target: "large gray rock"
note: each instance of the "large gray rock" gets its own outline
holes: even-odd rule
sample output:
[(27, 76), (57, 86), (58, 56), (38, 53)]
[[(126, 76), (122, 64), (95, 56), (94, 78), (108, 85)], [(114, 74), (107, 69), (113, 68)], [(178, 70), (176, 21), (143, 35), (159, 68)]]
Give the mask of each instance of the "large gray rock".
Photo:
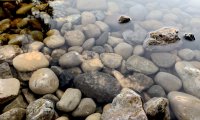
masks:
[(130, 89), (126, 88), (122, 89), (122, 90), (120, 94), (119, 94), (114, 98), (110, 108), (108, 110), (104, 110), (101, 119), (104, 120), (137, 120), (147, 120), (147, 117), (144, 111), (142, 106), (142, 102), (141, 98), (137, 93)]
[(99, 45), (103, 45), (108, 41), (109, 33), (107, 32), (103, 32), (105, 33), (102, 33), (96, 41), (95, 40), (96, 45), (101, 46)]
[(179, 120), (184, 120), (182, 119), (189, 120), (199, 120), (200, 118), (200, 113), (199, 115), (200, 107), (200, 99), (197, 98), (191, 95), (185, 93), (179, 92), (177, 92), (173, 91), (175, 92), (170, 92), (168, 95), (168, 97), (170, 104), (171, 107), (173, 112), (175, 113), (175, 115), (178, 119)]
[(70, 31), (66, 32), (64, 36), (68, 45), (71, 46), (81, 46), (84, 42), (85, 40), (85, 36), (82, 31), (78, 30), (72, 30), (74, 31)]
[(22, 120), (24, 118), (26, 111), (25, 109), (21, 108), (14, 108), (0, 115), (0, 120)]
[(156, 73), (159, 69), (154, 63), (147, 59), (146, 58), (134, 55), (130, 57), (129, 57), (126, 63), (126, 66), (128, 70), (133, 71), (139, 72), (149, 75), (147, 74), (152, 74)]
[(101, 55), (100, 53), (100, 58), (102, 62), (106, 67), (113, 68), (118, 68), (121, 64), (122, 60), (122, 56), (119, 55), (114, 53), (102, 53)]
[(183, 84), (183, 87), (186, 92), (199, 98), (200, 98), (200, 92), (199, 94), (200, 86), (200, 70), (188, 62), (183, 61), (181, 62), (177, 62), (175, 66), (176, 71), (181, 79)]
[(94, 99), (98, 102), (108, 102), (112, 101), (113, 98), (119, 93), (121, 89), (120, 85), (116, 79), (110, 75), (105, 73), (99, 72), (91, 72), (87, 73), (81, 74), (76, 77), (75, 77), (74, 81), (75, 87), (80, 89), (86, 96)]
[(78, 9), (82, 11), (93, 10), (106, 10), (107, 8), (107, 0), (95, 0), (97, 1), (89, 0), (83, 0), (85, 1), (81, 0), (77, 0), (76, 5)]

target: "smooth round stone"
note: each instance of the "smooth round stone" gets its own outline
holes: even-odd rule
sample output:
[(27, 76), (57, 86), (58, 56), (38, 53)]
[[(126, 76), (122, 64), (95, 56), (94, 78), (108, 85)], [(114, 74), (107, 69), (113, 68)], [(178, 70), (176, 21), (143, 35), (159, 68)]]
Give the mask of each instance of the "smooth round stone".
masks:
[(168, 97), (172, 110), (177, 118), (180, 120), (184, 119), (191, 120), (199, 120), (200, 118), (200, 113), (199, 115), (200, 107), (200, 99), (197, 98), (193, 96), (182, 92), (178, 92), (174, 91), (175, 92), (170, 92), (168, 95)]
[(74, 110), (79, 104), (81, 100), (81, 95), (82, 97), (81, 91), (79, 89), (69, 88), (64, 92), (64, 93), (61, 98), (59, 102), (57, 102), (56, 107), (58, 110), (66, 112), (70, 112)]
[(174, 75), (173, 75), (169, 73), (163, 72), (159, 72), (155, 77), (154, 79), (157, 84), (163, 87), (166, 92), (177, 91), (181, 89), (182, 85), (182, 83), (180, 79)]
[(142, 45), (138, 45), (134, 47), (133, 51), (133, 55), (143, 56), (141, 55), (143, 55), (145, 50), (144, 49)]
[(146, 7), (140, 4), (137, 4), (135, 5), (129, 9), (129, 13), (131, 16), (132, 17), (136, 19), (134, 20), (144, 20), (145, 16), (148, 14), (148, 10), (145, 8)]
[(69, 48), (68, 47), (68, 52), (73, 51), (75, 51), (79, 53), (82, 53), (83, 49), (81, 46), (73, 46)]
[(81, 21), (82, 25), (92, 24), (95, 23), (96, 19), (95, 15), (91, 12), (88, 12), (86, 11), (82, 13), (81, 16)]
[(153, 74), (157, 72), (159, 69), (154, 63), (147, 59), (146, 58), (134, 55), (130, 57), (129, 57), (127, 61), (126, 62), (126, 68), (131, 71), (141, 72), (141, 73), (149, 75), (149, 74)]
[(109, 26), (105, 23), (101, 21), (96, 21), (95, 24), (100, 28), (101, 32), (109, 32), (110, 30)]
[(51, 69), (47, 68), (42, 68), (34, 72), (33, 73), (29, 81), (29, 86), (32, 91), (37, 94), (42, 95), (50, 93), (54, 93), (58, 88), (59, 84), (59, 81), (57, 77), (53, 71)]
[(42, 68), (47, 67), (49, 66), (49, 62), (45, 56), (40, 52), (39, 52), (33, 51), (35, 52), (32, 52), (21, 54), (17, 56), (13, 59), (13, 66), (19, 71), (23, 72), (32, 71)]
[(33, 6), (35, 5), (31, 3), (29, 4), (25, 4), (19, 8), (16, 12), (16, 14), (20, 15), (24, 15), (25, 14), (29, 11), (30, 11)]
[(44, 38), (43, 37), (43, 33), (41, 31), (33, 30), (35, 31), (31, 31), (30, 34), (34, 40), (39, 41), (41, 41), (42, 42)]
[(135, 31), (129, 30), (124, 31), (122, 34), (123, 37), (126, 42), (134, 46), (134, 45), (143, 43), (143, 42), (145, 39), (145, 37), (147, 33), (146, 31), (140, 28), (141, 29), (139, 29), (135, 27), (136, 30)]
[(56, 48), (63, 46), (65, 44), (65, 40), (62, 36), (58, 35), (51, 35), (53, 36), (46, 37), (43, 42), (44, 42), (47, 47), (48, 45), (48, 47), (53, 49)]
[(154, 85), (148, 89), (147, 93), (152, 97), (166, 97), (166, 94), (164, 90), (161, 86), (157, 85)]
[(69, 118), (65, 116), (62, 116), (56, 119), (57, 120), (71, 120)]
[(105, 53), (105, 51), (104, 47), (100, 46), (94, 46), (93, 48), (92, 46), (92, 51), (93, 51), (100, 54), (103, 53)]
[(97, 59), (92, 59), (83, 61), (82, 66), (81, 64), (81, 68), (83, 71), (84, 72), (98, 71), (102, 69), (104, 65), (102, 63), (100, 59), (96, 58)]
[(64, 36), (68, 45), (71, 46), (81, 46), (84, 42), (85, 40), (85, 36), (82, 31), (78, 30), (72, 30), (74, 31), (70, 31), (66, 32)]
[(65, 68), (74, 67), (78, 66), (79, 65), (83, 62), (83, 58), (82, 57), (78, 52), (72, 51), (70, 52), (69, 52), (60, 57), (59, 62), (60, 66)]
[(94, 24), (89, 24), (84, 27), (83, 28), (84, 34), (85, 34), (87, 38), (96, 38), (100, 36), (101, 34), (100, 28), (96, 25)]
[(47, 94), (45, 95), (41, 98), (46, 99), (52, 101), (54, 104), (58, 102), (59, 101), (58, 97), (57, 97), (53, 94)]
[(8, 78), (10, 79), (0, 79), (0, 89), (1, 87), (0, 91), (1, 95), (0, 93), (0, 105), (12, 99), (16, 96), (17, 96), (20, 88), (20, 83), (18, 79), (12, 78)]
[(51, 54), (51, 57), (54, 59), (58, 59), (67, 52), (65, 51), (67, 50), (61, 49), (54, 49)]
[(94, 101), (92, 100), (94, 99), (88, 98), (83, 98), (80, 102), (80, 103), (76, 109), (72, 112), (72, 116), (77, 117), (85, 117), (95, 112), (96, 108), (96, 105)]
[(152, 61), (157, 65), (160, 67), (166, 68), (170, 68), (171, 67), (175, 64), (177, 56), (176, 58), (176, 55), (168, 53), (152, 53), (151, 56)]
[(86, 40), (83, 44), (82, 46), (84, 50), (90, 50), (95, 44), (95, 39), (93, 38), (89, 38), (91, 39)]
[(63, 34), (64, 36), (65, 32), (66, 32), (72, 29), (72, 23), (68, 22), (66, 23), (64, 23), (60, 31), (62, 35)]
[(104, 32), (104, 34), (103, 32), (95, 42), (95, 45), (99, 46), (103, 45), (108, 41), (109, 33), (108, 32)]
[(126, 60), (127, 59), (131, 56), (133, 51), (133, 47), (129, 44), (125, 43), (120, 43), (114, 48), (114, 52), (117, 54), (121, 55), (123, 58), (124, 59)]
[(107, 43), (113, 47), (116, 47), (119, 43), (123, 43), (125, 41), (122, 39), (117, 37), (109, 36), (109, 38), (107, 42)]
[(39, 99), (30, 103), (27, 108), (26, 111), (26, 120), (30, 120), (34, 118), (36, 120), (51, 120), (53, 117), (55, 113), (54, 109), (54, 105), (53, 102), (49, 101), (51, 100), (42, 99), (43, 98)]
[(26, 110), (22, 108), (14, 108), (0, 115), (0, 119), (3, 120), (22, 120), (24, 117), (26, 113)]
[(101, 114), (99, 113), (94, 113), (90, 115), (84, 120), (101, 120)]
[(183, 49), (179, 51), (178, 52), (179, 57), (180, 57), (184, 60), (190, 61), (191, 60), (195, 57), (195, 53), (190, 49)]
[(28, 50), (29, 52), (34, 51), (40, 51), (44, 45), (44, 43), (43, 42), (36, 41), (32, 43), (31, 43), (28, 48)]
[(106, 67), (113, 68), (117, 68), (121, 65), (122, 61), (122, 56), (119, 55), (114, 53), (102, 53), (101, 55), (100, 53), (100, 58), (102, 62)]

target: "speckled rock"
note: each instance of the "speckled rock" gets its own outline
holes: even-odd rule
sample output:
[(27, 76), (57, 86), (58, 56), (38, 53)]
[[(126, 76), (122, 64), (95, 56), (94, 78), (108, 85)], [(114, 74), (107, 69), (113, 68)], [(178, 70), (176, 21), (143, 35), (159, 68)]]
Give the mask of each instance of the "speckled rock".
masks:
[(83, 71), (84, 72), (88, 72), (101, 70), (102, 69), (104, 65), (102, 63), (100, 59), (96, 58), (96, 59), (87, 60), (83, 61), (82, 65), (81, 66), (81, 67)]
[(122, 56), (119, 55), (114, 53), (102, 53), (101, 55), (100, 53), (100, 58), (102, 62), (106, 67), (113, 68), (118, 68), (121, 64), (122, 60)]
[(21, 108), (14, 108), (0, 115), (0, 119), (3, 120), (22, 120), (24, 118), (26, 111), (25, 109)]
[(62, 36), (58, 35), (51, 35), (53, 36), (46, 37), (43, 42), (44, 42), (47, 47), (48, 45), (48, 47), (53, 49), (63, 46), (65, 44), (65, 40)]
[(64, 36), (68, 45), (71, 46), (80, 46), (84, 43), (85, 39), (85, 36), (82, 31), (78, 30), (74, 30), (72, 31), (67, 31)]

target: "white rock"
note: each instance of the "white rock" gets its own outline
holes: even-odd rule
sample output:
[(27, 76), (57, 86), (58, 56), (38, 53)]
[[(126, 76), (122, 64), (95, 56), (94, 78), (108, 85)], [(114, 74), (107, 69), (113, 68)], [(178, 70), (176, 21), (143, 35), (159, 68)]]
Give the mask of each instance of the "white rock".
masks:
[(81, 21), (82, 25), (92, 24), (95, 23), (96, 19), (95, 15), (91, 12), (86, 12), (88, 11), (84, 12), (81, 14)]
[(80, 46), (84, 43), (85, 39), (85, 37), (83, 33), (79, 30), (72, 30), (74, 31), (70, 31), (66, 32), (64, 36), (68, 45), (71, 46)]
[(63, 46), (65, 44), (65, 40), (62, 36), (58, 35), (51, 35), (53, 36), (46, 37), (43, 42), (44, 42), (47, 47), (48, 45), (48, 47), (53, 49), (56, 48)]

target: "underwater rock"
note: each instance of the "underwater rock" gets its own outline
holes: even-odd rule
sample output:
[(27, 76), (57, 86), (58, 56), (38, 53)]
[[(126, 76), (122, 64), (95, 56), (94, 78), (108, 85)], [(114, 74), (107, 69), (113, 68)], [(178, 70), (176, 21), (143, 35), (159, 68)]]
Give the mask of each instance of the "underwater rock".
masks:
[(195, 39), (194, 34), (190, 33), (188, 33), (184, 34), (184, 36), (185, 40), (192, 41), (196, 40)]
[(120, 16), (120, 17), (118, 21), (118, 22), (122, 24), (127, 23), (131, 21), (131, 18), (127, 16)]

